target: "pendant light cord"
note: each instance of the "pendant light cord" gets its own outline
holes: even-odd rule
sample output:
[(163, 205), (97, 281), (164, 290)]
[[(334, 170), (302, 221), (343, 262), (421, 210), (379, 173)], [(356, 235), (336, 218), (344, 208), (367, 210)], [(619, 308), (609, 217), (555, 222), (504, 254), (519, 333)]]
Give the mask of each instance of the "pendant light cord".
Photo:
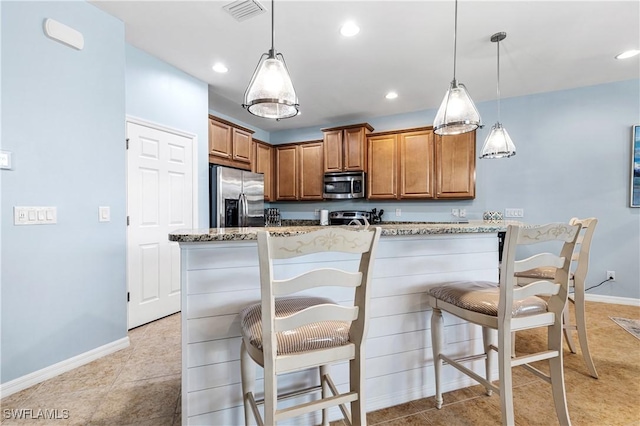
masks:
[(274, 45), (275, 33), (274, 16), (275, 0), (272, 0), (272, 38), (271, 36), (272, 41), (272, 45), (271, 49), (272, 53), (274, 56), (275, 58), (275, 50)]
[(496, 44), (497, 44), (497, 97), (498, 117), (498, 121), (499, 123), (501, 118), (500, 115), (500, 109), (501, 111), (500, 104), (500, 51), (500, 40), (498, 40)]
[(456, 68), (457, 46), (457, 26), (458, 4), (458, 0), (455, 0), (454, 29), (454, 59), (453, 78), (454, 82), (456, 79)]

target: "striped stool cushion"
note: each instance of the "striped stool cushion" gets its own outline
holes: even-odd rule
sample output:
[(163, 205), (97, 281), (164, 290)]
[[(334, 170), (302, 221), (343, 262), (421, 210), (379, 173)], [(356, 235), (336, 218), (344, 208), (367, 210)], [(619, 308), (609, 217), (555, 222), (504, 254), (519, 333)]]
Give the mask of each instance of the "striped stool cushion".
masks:
[[(338, 321), (325, 321), (310, 324), (291, 330), (276, 333), (277, 345), (277, 354), (282, 355), (345, 345), (349, 342), (349, 335), (350, 323)], [(257, 349), (262, 350), (262, 312), (260, 303), (256, 303), (245, 308), (240, 312), (241, 330), (244, 339)], [(322, 304), (336, 304), (331, 299), (318, 297), (289, 297), (275, 299), (275, 314), (276, 318), (288, 316), (311, 306)]]
[(553, 280), (555, 276), (556, 268), (552, 267), (541, 267), (535, 268), (530, 270), (514, 273), (514, 276), (519, 277), (531, 278), (536, 279), (549, 279)]
[[(520, 272), (514, 273), (515, 277), (538, 279), (542, 280), (543, 279), (552, 280), (555, 278), (556, 268), (548, 266), (549, 267), (541, 267), (528, 270)], [(573, 273), (570, 273), (570, 280), (573, 280)]]
[[(497, 283), (482, 281), (460, 281), (458, 282), (451, 282), (432, 287), (428, 290), (428, 294), (435, 298), (464, 309), (491, 316), (498, 316), (499, 288)], [(512, 309), (512, 317), (519, 317), (538, 314), (547, 312), (547, 303), (542, 299), (536, 296), (532, 296), (522, 300), (514, 301)]]

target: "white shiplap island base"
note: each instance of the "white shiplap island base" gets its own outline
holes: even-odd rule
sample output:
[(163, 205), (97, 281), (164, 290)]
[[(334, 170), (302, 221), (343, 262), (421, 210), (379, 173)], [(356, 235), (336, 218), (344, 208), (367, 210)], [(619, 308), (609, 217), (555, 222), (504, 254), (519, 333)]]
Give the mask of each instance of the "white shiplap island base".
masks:
[[(498, 280), (498, 232), (505, 229), (506, 224), (473, 224), (423, 224), (381, 225), (383, 230), (376, 259), (372, 283), (371, 316), (366, 347), (366, 400), (367, 412), (433, 395), (435, 391), (430, 335), (430, 311), (424, 289), (431, 284), (459, 279)], [(244, 420), (239, 361), (241, 340), (238, 313), (245, 306), (260, 300), (259, 277), (255, 236), (257, 228), (228, 228), (218, 229), (179, 231), (170, 234), (169, 239), (180, 243), (182, 292), (182, 423), (192, 425), (244, 425)], [(469, 353), (469, 347), (482, 348), (481, 329), (445, 315), (445, 339), (449, 354), (455, 355), (458, 346), (461, 353)], [(276, 271), (284, 269), (301, 271), (321, 266), (328, 267), (341, 263), (358, 268), (350, 256), (313, 255), (290, 262), (279, 262)], [(301, 384), (308, 386), (319, 381), (317, 369), (279, 376), (278, 386), (282, 389), (293, 389)], [(449, 391), (476, 383), (452, 368), (444, 368), (443, 373), (443, 391)], [(347, 387), (348, 370), (346, 363), (333, 366), (332, 375), (339, 389)], [(337, 301), (347, 301), (353, 290), (325, 287), (321, 294)], [(316, 227), (265, 228), (271, 232), (282, 234), (308, 232)], [(312, 425), (320, 423), (320, 416), (311, 415), (291, 420), (288, 424)], [(477, 371), (484, 372), (483, 360), (470, 365)], [(339, 409), (332, 411), (332, 419), (342, 418)], [(257, 381), (257, 393), (260, 398), (261, 379)], [(262, 378), (262, 370), (258, 368), (258, 379)]]

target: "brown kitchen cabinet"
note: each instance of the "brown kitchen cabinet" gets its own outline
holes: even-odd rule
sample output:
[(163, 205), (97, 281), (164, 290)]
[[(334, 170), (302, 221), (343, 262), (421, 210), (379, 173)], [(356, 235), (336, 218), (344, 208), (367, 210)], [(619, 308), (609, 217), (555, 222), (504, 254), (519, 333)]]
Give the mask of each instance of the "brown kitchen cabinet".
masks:
[(251, 168), (252, 144), (252, 137), (253, 131), (239, 126), (225, 120), (209, 115), (209, 162), (211, 163), (240, 168), (248, 170)]
[(432, 128), (423, 128), (374, 134), (368, 136), (368, 151), (367, 198), (372, 199), (422, 199), (434, 197), (433, 168), (434, 160), (433, 135)]
[(288, 145), (284, 146), (275, 146), (276, 172), (276, 200), (280, 201), (285, 200), (297, 200), (298, 192), (298, 183), (297, 176), (298, 174), (297, 145)]
[(397, 144), (397, 134), (383, 134), (367, 137), (368, 162), (367, 185), (367, 198), (372, 199), (396, 199), (398, 194), (397, 189), (397, 159), (398, 155)]
[(314, 141), (313, 142), (290, 144), (275, 147), (276, 155), (276, 200), (281, 201), (308, 200), (322, 200), (323, 190), (323, 141)]
[(366, 123), (327, 129), (323, 129), (324, 139), (323, 138), (324, 154), (324, 172), (359, 171), (366, 171), (367, 163), (367, 135), (374, 130), (370, 125)]
[(274, 182), (274, 174), (275, 166), (274, 153), (275, 149), (270, 145), (258, 140), (253, 139), (253, 150), (251, 165), (251, 171), (255, 173), (264, 173), (264, 201), (275, 201)]
[(399, 199), (409, 199), (413, 198), (422, 199), (434, 197), (434, 142), (432, 128), (400, 133), (398, 136), (398, 145), (399, 153), (398, 158), (400, 163), (399, 170)]
[(436, 174), (435, 178), (436, 184), (436, 197), (440, 199), (470, 199), (475, 198), (475, 185), (476, 179), (475, 175), (476, 165), (476, 137), (475, 131), (458, 135), (446, 136), (435, 136), (435, 154)]
[(298, 169), (299, 177), (299, 200), (323, 200), (323, 179), (324, 175), (322, 166), (323, 164), (323, 141), (318, 142), (298, 144), (298, 157), (299, 165)]

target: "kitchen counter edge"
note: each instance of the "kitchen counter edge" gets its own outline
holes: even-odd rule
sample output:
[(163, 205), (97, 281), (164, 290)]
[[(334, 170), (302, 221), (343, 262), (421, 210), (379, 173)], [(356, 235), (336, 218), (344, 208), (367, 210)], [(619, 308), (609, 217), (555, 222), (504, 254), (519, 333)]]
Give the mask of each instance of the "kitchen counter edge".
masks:
[[(270, 227), (222, 228), (177, 230), (169, 234), (169, 241), (186, 243), (203, 242), (235, 241), (256, 240), (257, 231), (266, 230), (275, 236), (286, 236), (311, 232), (320, 229), (327, 228), (327, 226), (285, 226), (281, 227)], [(441, 224), (422, 224), (418, 223), (412, 224), (377, 224), (371, 226), (379, 226), (382, 230), (381, 236), (397, 236), (451, 234), (478, 233), (494, 233), (505, 231), (509, 224), (523, 225), (519, 222), (503, 222), (497, 223), (471, 222), (462, 224), (451, 223)], [(346, 227), (344, 226), (329, 226), (333, 227)]]

